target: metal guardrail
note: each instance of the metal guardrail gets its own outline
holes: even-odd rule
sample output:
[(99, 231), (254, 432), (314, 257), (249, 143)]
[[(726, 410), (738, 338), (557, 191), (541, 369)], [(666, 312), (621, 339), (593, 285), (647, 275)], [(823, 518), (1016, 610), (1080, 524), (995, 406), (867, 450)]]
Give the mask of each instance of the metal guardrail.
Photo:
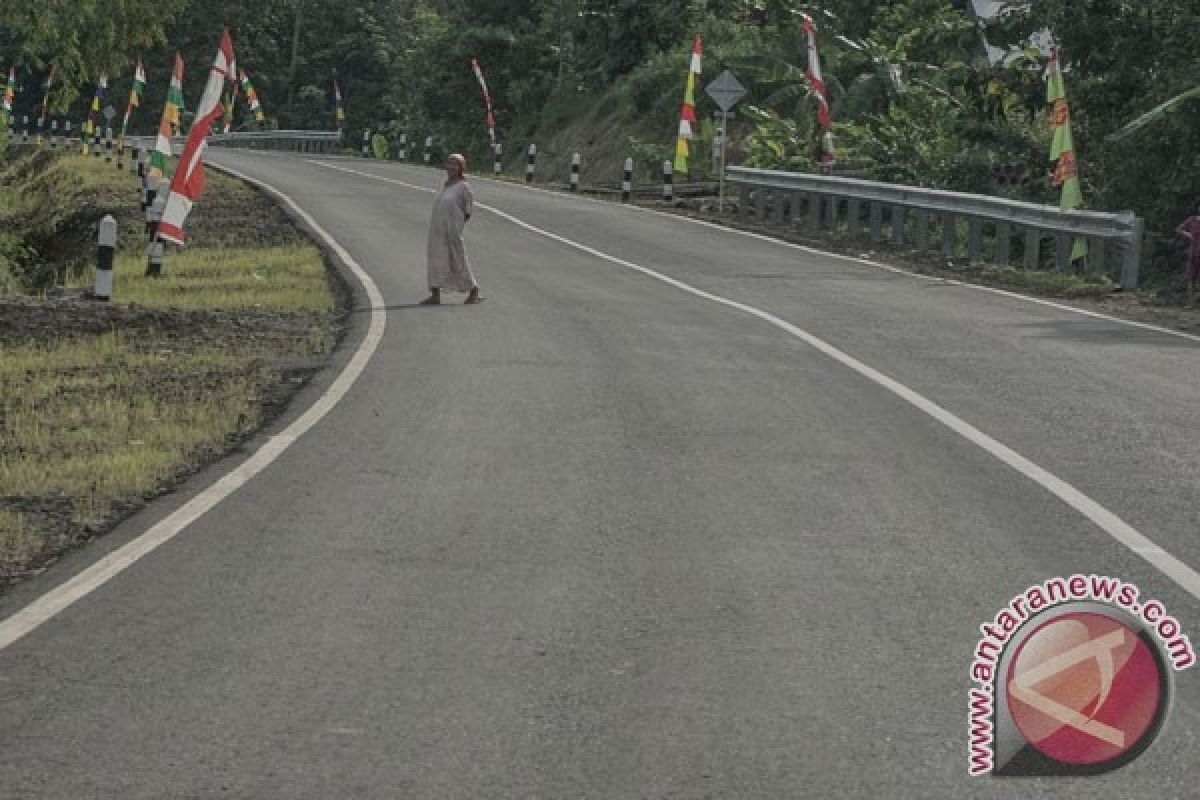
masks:
[(331, 153), (342, 149), (342, 133), (335, 131), (274, 130), (266, 131), (238, 132), (225, 134), (211, 134), (208, 140), (210, 146), (306, 153)]
[(920, 250), (929, 249), (931, 230), (940, 218), (942, 253), (949, 258), (959, 255), (958, 220), (966, 220), (966, 251), (971, 264), (984, 263), (985, 225), (991, 229), (994, 246), (987, 260), (1001, 266), (1011, 265), (1013, 234), (1024, 232), (1024, 266), (1031, 269), (1040, 267), (1043, 240), (1053, 241), (1053, 263), (1058, 270), (1069, 269), (1074, 238), (1085, 237), (1089, 245), (1088, 271), (1107, 273), (1109, 246), (1115, 244), (1120, 253), (1119, 284), (1124, 290), (1137, 288), (1145, 221), (1131, 212), (1062, 211), (1055, 207), (985, 196), (838, 177), (736, 167), (728, 167), (725, 179), (739, 187), (738, 217), (747, 218), (753, 213), (759, 220), (839, 231), (843, 225), (849, 238), (862, 238), (866, 224), (871, 242), (882, 242), (885, 211), (890, 225), (891, 242), (904, 245), (910, 213), (915, 219), (915, 243)]

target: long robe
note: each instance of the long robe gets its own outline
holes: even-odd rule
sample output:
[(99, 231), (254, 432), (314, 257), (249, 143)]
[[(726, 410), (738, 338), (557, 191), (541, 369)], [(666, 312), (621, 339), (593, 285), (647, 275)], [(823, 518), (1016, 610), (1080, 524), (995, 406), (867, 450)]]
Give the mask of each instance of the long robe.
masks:
[(429, 287), (452, 291), (466, 292), (478, 287), (465, 250), (462, 233), (466, 221), (473, 209), (473, 197), (468, 183), (464, 180), (443, 186), (435, 200), (430, 224), (427, 250), (428, 280)]

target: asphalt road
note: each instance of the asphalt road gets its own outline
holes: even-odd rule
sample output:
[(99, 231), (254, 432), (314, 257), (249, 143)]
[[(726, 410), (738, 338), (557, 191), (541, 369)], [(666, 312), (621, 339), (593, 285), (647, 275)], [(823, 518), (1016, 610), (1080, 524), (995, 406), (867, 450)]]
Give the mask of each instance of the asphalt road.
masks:
[[(430, 188), (441, 174), (392, 164), (224, 153), (212, 156), (290, 194), (370, 273), (386, 300), (386, 333), (367, 369), (334, 411), (258, 476), (174, 539), (0, 654), (0, 798), (1197, 798), (1200, 680), (1184, 671), (1166, 730), (1146, 754), (1123, 769), (1095, 779), (969, 779), (966, 774), (966, 694), (978, 628), (1030, 583), (1082, 571), (1123, 577), (1160, 599), (1200, 643), (1200, 602), (1051, 493), (895, 395), (775, 325), (529, 230), (480, 208), (466, 238), (487, 303), (422, 308), (428, 192), (345, 172), (346, 168)], [(653, 214), (478, 179), (475, 200), (554, 234), (781, 318), (909, 387), (1074, 486), (1191, 566), (1200, 566), (1200, 438), (1196, 434), (1200, 343), (993, 294), (899, 274)], [(0, 600), (0, 619), (143, 530), (214, 479), (215, 469), (131, 520), (111, 536)], [(364, 334), (370, 314), (361, 295), (343, 362)], [(324, 388), (320, 380), (295, 403), (294, 417)]]

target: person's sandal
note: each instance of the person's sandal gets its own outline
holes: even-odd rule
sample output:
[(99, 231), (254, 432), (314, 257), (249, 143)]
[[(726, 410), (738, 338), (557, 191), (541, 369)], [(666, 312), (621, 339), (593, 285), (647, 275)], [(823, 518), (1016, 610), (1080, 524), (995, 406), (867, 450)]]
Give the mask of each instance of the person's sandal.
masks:
[(464, 304), (478, 304), (483, 302), (486, 298), (480, 297), (477, 290), (473, 290), (468, 296), (468, 297), (464, 302)]
[(440, 304), (440, 298), (431, 295), (420, 302), (419, 305), (431, 306)]

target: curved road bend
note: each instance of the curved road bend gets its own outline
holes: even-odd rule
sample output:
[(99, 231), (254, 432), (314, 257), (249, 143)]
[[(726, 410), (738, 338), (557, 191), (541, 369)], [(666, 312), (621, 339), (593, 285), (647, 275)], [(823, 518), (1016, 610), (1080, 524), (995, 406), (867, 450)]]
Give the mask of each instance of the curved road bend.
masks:
[[(1099, 779), (998, 781), (965, 776), (966, 691), (978, 627), (1028, 584), (1079, 571), (1121, 576), (1161, 599), (1200, 642), (1200, 602), (1060, 499), (905, 401), (781, 329), (478, 210), (467, 241), (489, 301), (480, 307), (419, 308), (430, 194), (344, 170), (430, 187), (441, 177), (419, 167), (222, 152), (211, 156), (288, 192), (368, 270), (387, 300), (385, 338), (366, 371), (335, 410), (251, 482), (171, 541), (0, 654), (0, 796), (7, 798), (570, 798), (1009, 798), (1195, 797), (1200, 694), (1194, 674), (1183, 672), (1166, 732), (1139, 761)], [(779, 317), (897, 380), (1079, 489), (1192, 567), (1200, 566), (1200, 440), (1194, 436), (1200, 343), (970, 289), (931, 282), (652, 214), (478, 180), (475, 199), (553, 233)], [(84, 554), (0, 600), (3, 618), (95, 555)], [(172, 499), (129, 521), (110, 540), (130, 539), (180, 501)]]

